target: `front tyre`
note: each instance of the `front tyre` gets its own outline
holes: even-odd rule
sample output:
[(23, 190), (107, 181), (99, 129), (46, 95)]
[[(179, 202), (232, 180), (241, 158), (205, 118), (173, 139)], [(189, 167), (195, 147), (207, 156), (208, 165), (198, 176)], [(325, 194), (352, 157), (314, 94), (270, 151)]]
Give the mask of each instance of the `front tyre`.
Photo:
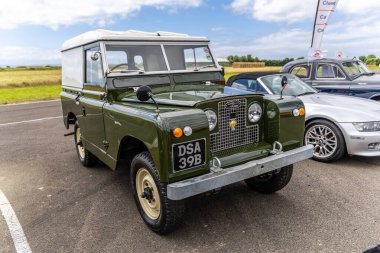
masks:
[(273, 193), (280, 190), (286, 186), (289, 182), (292, 176), (293, 170), (293, 165), (288, 165), (276, 171), (274, 171), (258, 176), (251, 178), (245, 180), (246, 184), (253, 190), (261, 193), (268, 194)]
[(74, 137), (75, 145), (78, 157), (83, 166), (88, 167), (93, 167), (97, 162), (97, 158), (84, 147), (81, 136), (81, 130), (78, 122), (75, 123), (74, 132)]
[(131, 186), (137, 208), (145, 223), (155, 232), (159, 234), (166, 234), (173, 231), (182, 221), (184, 214), (184, 201), (174, 201), (167, 198), (167, 184), (160, 182), (159, 176), (149, 152), (142, 152), (133, 158), (131, 166)]
[(332, 162), (340, 159), (345, 153), (345, 143), (344, 138), (340, 130), (336, 125), (329, 121), (325, 120), (314, 120), (306, 125), (305, 132), (305, 144), (311, 144), (314, 146), (313, 157), (314, 160), (322, 162)]

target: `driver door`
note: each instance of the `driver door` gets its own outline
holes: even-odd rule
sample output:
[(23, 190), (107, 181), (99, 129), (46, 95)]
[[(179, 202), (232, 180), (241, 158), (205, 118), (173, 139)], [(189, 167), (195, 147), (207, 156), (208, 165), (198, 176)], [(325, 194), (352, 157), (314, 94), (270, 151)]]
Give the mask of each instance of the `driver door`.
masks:
[(315, 67), (315, 77), (312, 82), (312, 86), (323, 92), (344, 95), (348, 95), (350, 91), (350, 81), (346, 75), (338, 65), (333, 63), (318, 63)]

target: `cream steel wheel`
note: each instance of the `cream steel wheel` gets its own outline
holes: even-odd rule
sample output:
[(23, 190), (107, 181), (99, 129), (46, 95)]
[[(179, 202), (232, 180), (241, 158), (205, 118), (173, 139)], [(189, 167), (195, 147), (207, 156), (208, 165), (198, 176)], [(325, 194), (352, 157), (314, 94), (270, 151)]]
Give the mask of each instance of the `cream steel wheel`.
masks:
[(97, 164), (97, 158), (90, 152), (86, 149), (83, 143), (83, 137), (82, 139), (81, 129), (78, 122), (75, 123), (74, 132), (74, 137), (75, 145), (78, 157), (83, 166), (87, 167), (91, 167)]
[(84, 159), (85, 157), (85, 150), (83, 146), (83, 144), (81, 140), (81, 136), (80, 127), (79, 127), (77, 128), (76, 129), (76, 143), (78, 151), (78, 153), (80, 157), (80, 158)]
[(154, 180), (152, 176), (146, 168), (140, 168), (136, 174), (136, 189), (141, 206), (144, 211), (149, 218), (153, 220), (157, 220), (159, 218), (161, 210), (161, 202), (157, 187)]

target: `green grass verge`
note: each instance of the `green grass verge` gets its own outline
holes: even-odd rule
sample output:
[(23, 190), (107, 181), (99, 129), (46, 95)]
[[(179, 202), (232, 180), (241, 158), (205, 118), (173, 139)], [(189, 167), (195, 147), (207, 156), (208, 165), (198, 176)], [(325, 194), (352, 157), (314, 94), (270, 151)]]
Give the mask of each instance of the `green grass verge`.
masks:
[(51, 85), (49, 86), (40, 86), (28, 87), (6, 88), (0, 88), (0, 104), (4, 104), (24, 102), (31, 101), (46, 100), (55, 99), (59, 98), (59, 96), (61, 89), (60, 85)]

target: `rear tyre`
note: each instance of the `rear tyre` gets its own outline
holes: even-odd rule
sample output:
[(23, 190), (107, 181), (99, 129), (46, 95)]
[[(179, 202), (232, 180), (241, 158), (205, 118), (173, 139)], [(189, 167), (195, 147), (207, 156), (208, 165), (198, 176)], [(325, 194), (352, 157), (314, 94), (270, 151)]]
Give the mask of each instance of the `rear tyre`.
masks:
[(346, 147), (343, 135), (340, 130), (336, 125), (329, 121), (320, 119), (312, 121), (306, 125), (305, 132), (305, 144), (311, 144), (314, 146), (313, 157), (314, 160), (322, 162), (332, 162), (340, 159), (346, 152)]
[(96, 165), (98, 160), (97, 159), (97, 158), (84, 147), (81, 136), (81, 131), (79, 125), (79, 124), (76, 120), (74, 130), (74, 137), (75, 145), (78, 157), (83, 166), (88, 167), (92, 167)]
[(150, 152), (142, 152), (134, 157), (131, 166), (130, 177), (132, 190), (137, 208), (141, 216), (148, 227), (155, 232), (162, 235), (171, 232), (182, 223), (185, 209), (184, 200), (178, 201), (174, 201), (167, 198), (167, 184), (160, 182), (159, 176), (153, 161), (149, 153)]
[(246, 184), (253, 190), (261, 193), (268, 194), (273, 193), (280, 190), (286, 186), (289, 182), (292, 176), (293, 170), (293, 165), (290, 165), (283, 167), (279, 170), (268, 173), (258, 176), (251, 178), (245, 180)]

